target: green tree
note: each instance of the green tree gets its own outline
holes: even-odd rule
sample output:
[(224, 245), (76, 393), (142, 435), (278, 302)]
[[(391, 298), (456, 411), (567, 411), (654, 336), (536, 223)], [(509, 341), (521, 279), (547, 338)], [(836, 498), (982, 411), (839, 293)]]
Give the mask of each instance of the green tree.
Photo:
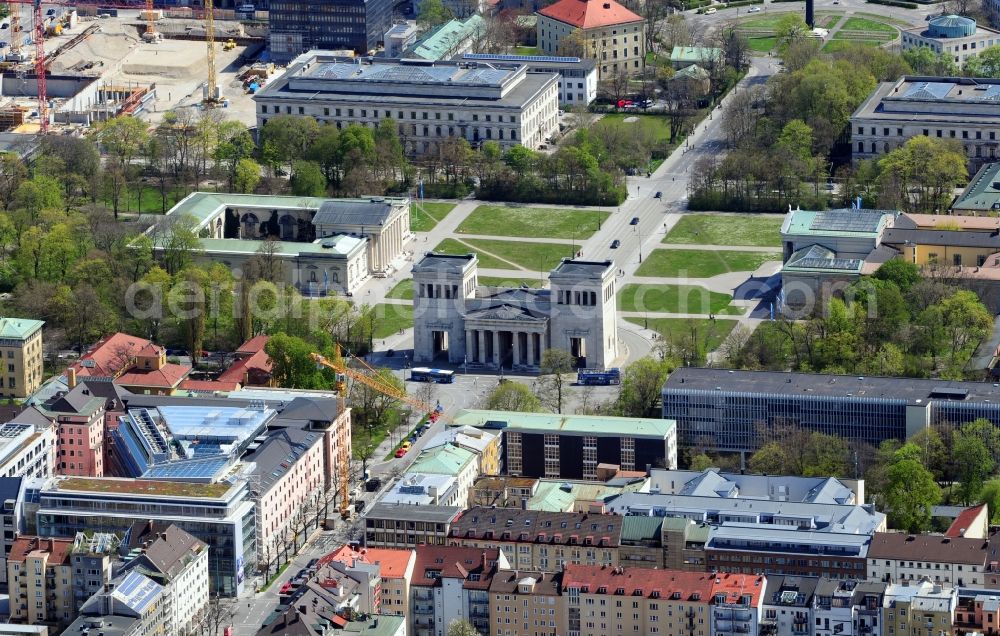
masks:
[(885, 489), (880, 495), (881, 502), (888, 511), (890, 527), (910, 532), (921, 532), (929, 527), (932, 507), (942, 500), (942, 493), (931, 473), (921, 462), (921, 449), (912, 443), (907, 443), (893, 454), (891, 463), (885, 469)]
[(691, 457), (689, 463), (689, 470), (696, 471), (703, 471), (715, 466), (715, 461), (710, 456), (705, 453), (699, 453)]
[(903, 145), (892, 150), (878, 161), (880, 193), (883, 200), (908, 211), (928, 213), (947, 208), (950, 204), (954, 188), (968, 180), (966, 157), (962, 146), (953, 140), (934, 139), (922, 135), (911, 138)]
[(654, 413), (661, 394), (663, 385), (669, 375), (675, 367), (674, 361), (670, 358), (658, 359), (650, 356), (646, 356), (631, 363), (624, 369), (617, 401), (617, 410), (622, 416), (631, 417), (649, 417)]
[(514, 381), (508, 381), (500, 384), (487, 395), (483, 405), (483, 409), (521, 412), (543, 412), (541, 402), (527, 385)]
[(112, 160), (112, 169), (106, 171), (109, 185), (115, 219), (117, 220), (119, 212), (119, 203), (123, 195), (127, 196), (129, 181), (139, 168), (132, 162), (141, 155), (149, 140), (146, 123), (127, 114), (107, 120), (98, 126), (97, 140)]
[(940, 302), (944, 331), (950, 349), (952, 360), (956, 360), (959, 353), (974, 347), (989, 333), (993, 322), (992, 315), (979, 299), (973, 291), (961, 290)]
[(806, 123), (799, 119), (793, 119), (784, 126), (776, 143), (777, 147), (793, 157), (805, 163), (809, 162), (812, 156), (812, 146), (813, 142), (812, 129)]
[(420, 0), (417, 16), (417, 20), (422, 29), (427, 29), (447, 22), (454, 17), (453, 13), (447, 8), (441, 0)]
[(320, 197), (326, 195), (326, 181), (319, 165), (311, 161), (295, 161), (293, 164), (293, 170), (290, 182), (292, 194), (300, 196)]
[(751, 455), (748, 461), (748, 467), (755, 473), (775, 475), (787, 474), (787, 467), (789, 464), (789, 458), (784, 445), (778, 442), (769, 442), (760, 448)]
[(286, 165), (291, 169), (293, 162), (307, 156), (312, 142), (316, 137), (320, 129), (318, 122), (314, 118), (305, 116), (279, 115), (268, 119), (261, 129), (261, 139), (262, 147), (270, 147), (276, 162)]
[(261, 167), (257, 162), (250, 158), (241, 158), (236, 163), (232, 180), (232, 186), (234, 191), (240, 193), (252, 193), (256, 190), (261, 178)]
[(929, 47), (915, 47), (904, 51), (902, 57), (909, 65), (915, 74), (919, 75), (942, 76), (953, 76), (958, 75), (957, 68), (951, 56), (947, 52), (937, 53)]
[(313, 351), (312, 345), (300, 338), (280, 332), (270, 336), (264, 350), (272, 361), (272, 376), (278, 386), (293, 388), (317, 388), (317, 377), (320, 373), (310, 355)]
[(895, 284), (898, 289), (905, 294), (921, 279), (919, 266), (914, 263), (898, 258), (890, 260), (882, 265), (874, 274), (874, 278)]
[(200, 240), (196, 231), (197, 219), (190, 215), (180, 215), (165, 218), (158, 229), (158, 243), (162, 250), (162, 256), (165, 269), (169, 274), (173, 275), (181, 271), (191, 262), (194, 252), (200, 245)]
[(985, 482), (980, 492), (978, 498), (981, 503), (987, 504), (989, 512), (990, 523), (995, 524), (1000, 523), (1000, 478), (995, 478)]
[(995, 465), (992, 456), (983, 439), (976, 428), (967, 426), (953, 432), (952, 449), (952, 460), (954, 467), (954, 475), (959, 482), (958, 497), (961, 502), (966, 505), (974, 501), (982, 489), (985, 481), (991, 474)]
[[(239, 178), (240, 167), (243, 161), (250, 161), (255, 149), (254, 141), (245, 125), (239, 122), (230, 120), (220, 123), (217, 132), (217, 140), (214, 150), (214, 159), (217, 165), (226, 176), (230, 188), (238, 192), (252, 192), (253, 188), (247, 189), (237, 189), (236, 183)], [(257, 177), (259, 181), (259, 165)]]
[[(447, 636), (480, 636), (480, 634), (472, 624), (467, 621), (455, 619), (448, 625)], [(426, 2), (429, 0), (423, 0)]]
[(1000, 46), (992, 46), (973, 56), (966, 59), (963, 64), (963, 71), (965, 75), (974, 77), (993, 78), (1000, 78)]
[(187, 348), (196, 364), (200, 359), (204, 341), (207, 308), (206, 297), (207, 277), (203, 270), (191, 267), (185, 270), (178, 275), (176, 283), (171, 289), (170, 300), (172, 309), (176, 309), (178, 313), (177, 317), (181, 324), (184, 341)]
[(546, 349), (542, 355), (539, 370), (540, 374), (535, 383), (535, 392), (544, 407), (556, 413), (562, 413), (566, 391), (571, 381), (567, 376), (576, 367), (576, 359), (570, 352), (560, 349)]

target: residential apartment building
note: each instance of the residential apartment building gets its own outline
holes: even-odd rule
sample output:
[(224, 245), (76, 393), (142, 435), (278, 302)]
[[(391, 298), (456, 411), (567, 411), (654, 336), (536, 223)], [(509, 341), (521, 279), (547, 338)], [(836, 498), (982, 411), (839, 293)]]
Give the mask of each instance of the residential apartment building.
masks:
[(868, 578), (889, 583), (928, 580), (936, 584), (951, 587), (984, 587), (992, 541), (982, 539), (920, 534), (916, 535), (880, 532), (874, 534), (868, 552)]
[(707, 569), (707, 560), (705, 552), (705, 545), (710, 535), (711, 527), (707, 523), (695, 521), (689, 518), (676, 517), (672, 518), (663, 518), (661, 529), (662, 535), (661, 542), (664, 552), (664, 567), (668, 569), (702, 572)]
[(136, 571), (131, 571), (118, 577), (106, 588), (95, 594), (86, 602), (81, 610), (81, 615), (74, 624), (68, 628), (71, 633), (81, 625), (83, 631), (96, 625), (98, 630), (103, 629), (104, 619), (110, 616), (126, 619), (129, 631), (133, 629), (145, 636), (170, 636), (175, 633), (170, 631), (172, 618), (170, 610), (169, 595), (166, 589), (151, 579)]
[(459, 498), (459, 490), (457, 480), (454, 476), (416, 473), (405, 473), (379, 498), (379, 502), (384, 504), (417, 506), (424, 505), (464, 507), (465, 502)]
[(660, 634), (672, 636), (710, 636), (758, 633), (766, 579), (762, 576), (702, 573), (576, 565), (568, 565), (562, 573), (562, 595), (566, 608), (566, 621), (558, 632), (594, 636), (622, 633), (629, 634)]
[(18, 535), (23, 534), (25, 529), (25, 524), (23, 506), (24, 501), (23, 478), (19, 477), (0, 477), (0, 504), (2, 508), (0, 515), (0, 530), (2, 538), (2, 551), (0, 551), (0, 583), (7, 584), (7, 557)]
[(861, 578), (866, 571), (868, 546), (874, 532), (886, 530), (886, 516), (866, 506), (791, 502), (690, 495), (660, 495), (649, 493), (626, 493), (609, 502), (606, 509), (612, 514), (686, 519), (707, 526), (707, 531), (694, 526), (668, 530), (692, 533), (664, 539), (672, 563), (676, 563), (678, 548), (682, 559), (691, 561), (691, 567), (702, 557), (697, 537), (703, 538), (705, 570), (711, 571), (809, 576), (825, 576), (841, 579)]
[(328, 0), (320, 4), (308, 3), (301, 0), (278, 0), (269, 3), (269, 18), (270, 26), (269, 49), (274, 60), (284, 63), (306, 52), (316, 49), (352, 51), (359, 54), (365, 54), (377, 48), (381, 44), (384, 34), (392, 24), (392, 2), (388, 0)]
[(663, 395), (663, 417), (676, 420), (681, 445), (690, 446), (698, 440), (708, 442), (710, 450), (751, 453), (763, 443), (758, 433), (762, 424), (782, 424), (865, 442), (876, 446), (886, 439), (906, 439), (926, 427), (946, 422), (969, 422), (981, 417), (1000, 425), (1000, 389), (988, 383), (947, 381), (924, 379), (715, 369), (686, 367), (676, 370), (664, 384)]
[(490, 631), (482, 633), (494, 636), (555, 636), (564, 633), (566, 618), (565, 600), (561, 594), (562, 572), (551, 573), (516, 570), (500, 570), (493, 577), (489, 592)]
[[(512, 567), (520, 570), (557, 571), (567, 564), (603, 565), (612, 566), (618, 565), (623, 520), (622, 516), (581, 513), (553, 513), (515, 509), (473, 507), (469, 509), (459, 518), (452, 523), (448, 544), (483, 548), (499, 548)], [(659, 547), (632, 546), (632, 555), (644, 548), (650, 555), (649, 567), (653, 567), (662, 553)]]
[(55, 474), (88, 477), (103, 477), (105, 472), (104, 461), (105, 417), (107, 398), (93, 394), (87, 384), (78, 384), (66, 392), (58, 392), (43, 404), (34, 407), (44, 416), (56, 422)]
[(180, 385), (190, 373), (192, 366), (167, 362), (165, 349), (149, 340), (118, 332), (96, 343), (74, 363), (67, 368), (66, 379), (68, 389), (73, 389), (82, 379), (110, 380), (134, 393), (150, 395), (170, 395), (177, 391)]
[(850, 120), (852, 159), (856, 160), (876, 158), (903, 144), (910, 138), (921, 135), (937, 139), (953, 140), (963, 147), (969, 164), (969, 172), (976, 172), (983, 164), (997, 159), (1000, 128), (1000, 115), (994, 107), (995, 95), (1000, 94), (1000, 80), (985, 78), (905, 76), (895, 81), (880, 83), (873, 92), (853, 113)]
[(410, 628), (409, 633), (415, 636), (444, 636), (454, 620), (467, 620), (481, 634), (490, 632), (490, 588), (497, 571), (511, 569), (499, 550), (449, 546), (417, 546), (413, 577), (411, 581)]
[(0, 319), (0, 355), (6, 368), (0, 376), (0, 396), (23, 399), (31, 395), (40, 385), (43, 378), (43, 362), (42, 329), (44, 322), (36, 320), (4, 317)]
[(255, 94), (258, 126), (263, 126), (271, 116), (283, 114), (307, 115), (339, 127), (355, 124), (374, 126), (386, 119), (392, 119), (397, 126), (406, 154), (417, 155), (437, 149), (440, 142), (453, 137), (462, 137), (474, 145), (494, 139), (504, 148), (519, 145), (536, 149), (558, 130), (558, 78), (555, 74), (528, 73), (528, 66), (511, 64), (501, 66), (478, 62), (397, 60), (377, 58), (359, 59), (340, 58), (323, 52), (311, 52), (289, 65), (286, 71)]
[(376, 503), (365, 513), (365, 543), (366, 547), (412, 548), (422, 544), (433, 545), (445, 545), (450, 534), (452, 524), (462, 515), (463, 507), (448, 506)]
[(21, 477), (30, 478), (45, 478), (54, 475), (54, 461), (56, 450), (56, 428), (47, 423), (39, 426), (28, 423), (12, 421), (0, 425), (0, 476), (7, 478)]
[(857, 636), (881, 634), (881, 615), (887, 583), (874, 581), (837, 580), (821, 578), (816, 585), (813, 601), (813, 614), (815, 621), (814, 636)]
[(34, 536), (21, 536), (15, 540), (7, 559), (7, 576), (10, 599), (10, 618), (12, 622), (61, 628), (72, 622), (76, 615), (72, 586), (73, 578), (73, 568), (70, 558), (73, 547), (73, 539), (45, 538)]
[(408, 614), (410, 600), (410, 583), (414, 573), (416, 553), (411, 549), (362, 548), (349, 544), (343, 546), (319, 559), (319, 567), (334, 561), (353, 568), (361, 565), (377, 566), (380, 579), (380, 596), (377, 600), (379, 613), (404, 616)]
[(645, 471), (654, 466), (677, 467), (677, 431), (672, 419), (657, 419), (476, 410), (464, 410), (452, 419), (452, 424), (458, 426), (466, 425), (500, 433), (502, 437), (501, 460), (503, 473), (514, 476), (596, 480), (598, 464), (614, 465), (625, 471)]
[(925, 580), (888, 585), (885, 590), (882, 613), (882, 635), (947, 636), (953, 633), (958, 599), (957, 589), (953, 587), (946, 588)]
[(124, 564), (123, 571), (133, 571), (141, 573), (163, 587), (168, 608), (167, 634), (185, 636), (195, 633), (205, 615), (210, 597), (209, 584), (209, 545), (174, 525), (148, 524), (143, 532), (139, 533), (142, 542), (139, 555), (132, 557)]
[(529, 72), (556, 73), (559, 77), (559, 101), (561, 106), (587, 106), (597, 98), (598, 81), (597, 64), (596, 60), (565, 56), (528, 56), (503, 54), (466, 53), (462, 56), (462, 60), (479, 61), (493, 63), (514, 63), (528, 65)]
[(584, 58), (592, 59), (597, 62), (599, 79), (608, 80), (620, 73), (637, 74), (644, 68), (646, 51), (644, 38), (646, 24), (643, 18), (614, 0), (560, 0), (537, 11), (537, 45), (545, 55), (576, 54), (560, 46), (568, 36), (574, 41), (573, 49), (577, 48), (576, 43), (582, 44)]
[(501, 437), (499, 433), (469, 426), (459, 426), (447, 428), (426, 441), (423, 446), (424, 451), (448, 444), (470, 451), (476, 455), (479, 475), (499, 475), (501, 466)]
[(261, 556), (268, 555), (264, 560), (269, 562), (279, 554), (290, 540), (297, 545), (307, 538), (301, 535), (317, 526), (321, 516), (308, 507), (314, 502), (319, 503), (325, 498), (323, 433), (301, 428), (287, 427), (271, 431), (242, 458), (244, 462), (252, 465), (251, 493), (257, 513), (256, 542)]
[(655, 494), (706, 497), (760, 499), (783, 502), (843, 505), (864, 505), (864, 480), (839, 479), (834, 477), (805, 477), (785, 475), (780, 476), (725, 472), (710, 468), (703, 471), (654, 469), (649, 472), (649, 492)]
[(235, 596), (244, 590), (247, 575), (255, 569), (257, 561), (255, 507), (245, 480), (237, 480), (232, 483), (197, 483), (140, 479), (56, 477), (25, 496), (36, 520), (37, 532), (42, 536), (65, 536), (87, 531), (126, 533), (139, 521), (143, 525), (151, 521), (175, 525), (211, 546), (208, 563), (211, 591), (222, 596)]
[(926, 27), (914, 27), (901, 30), (902, 51), (923, 47), (929, 48), (937, 55), (941, 55), (952, 60), (960, 69), (968, 58), (978, 55), (988, 48), (1000, 44), (1000, 31), (984, 26), (978, 26), (975, 19), (952, 14), (935, 17), (929, 20)]
[(454, 478), (453, 486), (448, 489), (448, 496), (434, 503), (450, 506), (464, 506), (468, 502), (470, 489), (479, 473), (480, 462), (477, 453), (449, 443), (423, 449), (414, 462), (410, 466), (406, 476), (422, 476)]
[(120, 541), (116, 535), (105, 533), (78, 533), (74, 539), (70, 557), (73, 573), (72, 582), (75, 612), (79, 612), (86, 601), (96, 593), (104, 591), (112, 578), (112, 565), (118, 555), (114, 551), (119, 547)]
[(1000, 633), (1000, 590), (994, 589), (980, 589), (958, 588), (958, 597), (956, 609), (954, 627), (961, 633), (969, 634), (977, 632), (991, 634)]
[(768, 576), (762, 607), (763, 615), (760, 626), (760, 636), (811, 635), (814, 625), (814, 594), (821, 579), (814, 577)]

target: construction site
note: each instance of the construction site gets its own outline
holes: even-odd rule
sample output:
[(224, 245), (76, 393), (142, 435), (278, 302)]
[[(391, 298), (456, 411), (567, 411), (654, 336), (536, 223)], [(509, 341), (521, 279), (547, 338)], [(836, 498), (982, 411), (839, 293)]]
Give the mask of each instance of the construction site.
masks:
[(272, 65), (255, 61), (265, 50), (267, 14), (237, 18), (233, 11), (181, 8), (168, 10), (152, 9), (152, 2), (117, 5), (43, 5), (24, 0), (25, 4), (10, 1), (8, 14), (0, 24), (0, 133), (72, 133), (118, 115), (131, 113), (155, 125), (167, 111), (183, 108), (225, 108), (227, 117), (253, 126), (255, 115), (251, 92), (265, 83), (274, 70)]

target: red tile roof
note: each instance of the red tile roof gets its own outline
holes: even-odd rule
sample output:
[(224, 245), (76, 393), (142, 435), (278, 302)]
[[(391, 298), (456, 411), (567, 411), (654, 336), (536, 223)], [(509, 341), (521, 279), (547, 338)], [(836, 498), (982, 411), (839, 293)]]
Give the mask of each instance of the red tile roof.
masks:
[(272, 367), (272, 361), (263, 349), (269, 339), (265, 334), (251, 339), (241, 345), (236, 351), (237, 359), (232, 365), (218, 376), (217, 380), (227, 382), (238, 382), (242, 384), (248, 384), (248, 373), (251, 381), (257, 376), (270, 376)]
[(412, 549), (367, 548), (355, 549), (348, 545), (344, 545), (321, 558), (318, 564), (323, 565), (335, 560), (347, 564), (351, 564), (356, 560), (363, 563), (380, 565), (380, 574), (383, 579), (404, 578), (410, 560), (414, 555)]
[(131, 370), (121, 375), (115, 382), (122, 386), (144, 386), (170, 388), (176, 388), (184, 380), (191, 370), (191, 366), (168, 363), (158, 369), (143, 370), (139, 369)]
[[(416, 549), (416, 560), (411, 581), (411, 586), (420, 586), (433, 587), (439, 585), (440, 578), (455, 578), (464, 579), (463, 587), (469, 589), (479, 589), (488, 590), (496, 570), (496, 562), (499, 558), (499, 550), (468, 547), (451, 546), (419, 545)], [(471, 573), (479, 575), (477, 581), (470, 580)]]
[(200, 392), (213, 392), (217, 391), (230, 392), (237, 391), (240, 387), (240, 382), (227, 382), (215, 380), (198, 380), (186, 379), (181, 382), (178, 388), (185, 391)]
[[(567, 564), (564, 569), (561, 589), (586, 587), (589, 594), (601, 594), (651, 597), (655, 593), (660, 599), (669, 599), (676, 593), (680, 595), (678, 600), (714, 603), (718, 594), (726, 594), (726, 603), (739, 603), (743, 596), (750, 596), (751, 605), (759, 606), (764, 592), (765, 580), (763, 576), (744, 574), (716, 574), (663, 569), (630, 568), (626, 567)], [(617, 594), (620, 588), (623, 594)]]
[(540, 15), (565, 23), (578, 28), (587, 29), (597, 28), (642, 21), (642, 17), (636, 14), (614, 0), (560, 0), (538, 11)]
[(42, 538), (34, 536), (19, 536), (14, 542), (10, 550), (8, 561), (23, 562), (30, 553), (38, 550), (51, 553), (48, 560), (49, 565), (62, 564), (68, 564), (73, 545), (73, 539), (51, 538)]
[(960, 513), (945, 533), (945, 536), (953, 538), (964, 537), (966, 531), (970, 530), (977, 521), (977, 519), (984, 511), (986, 504), (980, 504), (980, 505), (967, 508)]
[(70, 368), (74, 369), (78, 378), (87, 377), (114, 377), (132, 364), (135, 356), (146, 347), (152, 343), (148, 340), (120, 332), (101, 340), (92, 347), (75, 363)]
[(262, 351), (269, 340), (269, 336), (265, 335), (259, 335), (245, 342), (237, 348), (236, 353), (241, 353), (250, 354)]
[(151, 342), (146, 342), (148, 343), (138, 351), (136, 355), (147, 357), (158, 356), (163, 352), (163, 348)]

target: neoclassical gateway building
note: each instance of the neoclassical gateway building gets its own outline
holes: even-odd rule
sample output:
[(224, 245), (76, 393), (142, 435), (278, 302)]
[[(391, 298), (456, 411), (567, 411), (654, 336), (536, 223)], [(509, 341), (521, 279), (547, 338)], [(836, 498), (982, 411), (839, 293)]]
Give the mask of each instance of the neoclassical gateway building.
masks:
[(338, 199), (195, 192), (178, 202), (161, 222), (149, 230), (156, 249), (162, 250), (166, 244), (172, 224), (182, 217), (187, 217), (200, 235), (200, 244), (196, 257), (201, 261), (222, 263), (234, 270), (239, 270), (260, 252), (267, 238), (274, 239), (266, 248), (279, 264), (279, 279), (272, 282), (295, 285), (303, 295), (319, 296), (353, 292), (372, 276), (383, 277), (394, 269), (394, 262), (403, 256), (405, 244), (413, 237), (409, 224), (409, 198), (372, 197), (355, 199)]
[(599, 262), (565, 259), (549, 274), (550, 289), (513, 288), (503, 289), (479, 287), (477, 278), (478, 262), (476, 255), (446, 255), (429, 252), (413, 267), (414, 295), (414, 362), (421, 363), (440, 361), (490, 369), (500, 368), (530, 370), (537, 369), (543, 352), (550, 348), (571, 351), (580, 367), (603, 368), (613, 365), (618, 355), (615, 297), (616, 289), (615, 268), (612, 261)]

